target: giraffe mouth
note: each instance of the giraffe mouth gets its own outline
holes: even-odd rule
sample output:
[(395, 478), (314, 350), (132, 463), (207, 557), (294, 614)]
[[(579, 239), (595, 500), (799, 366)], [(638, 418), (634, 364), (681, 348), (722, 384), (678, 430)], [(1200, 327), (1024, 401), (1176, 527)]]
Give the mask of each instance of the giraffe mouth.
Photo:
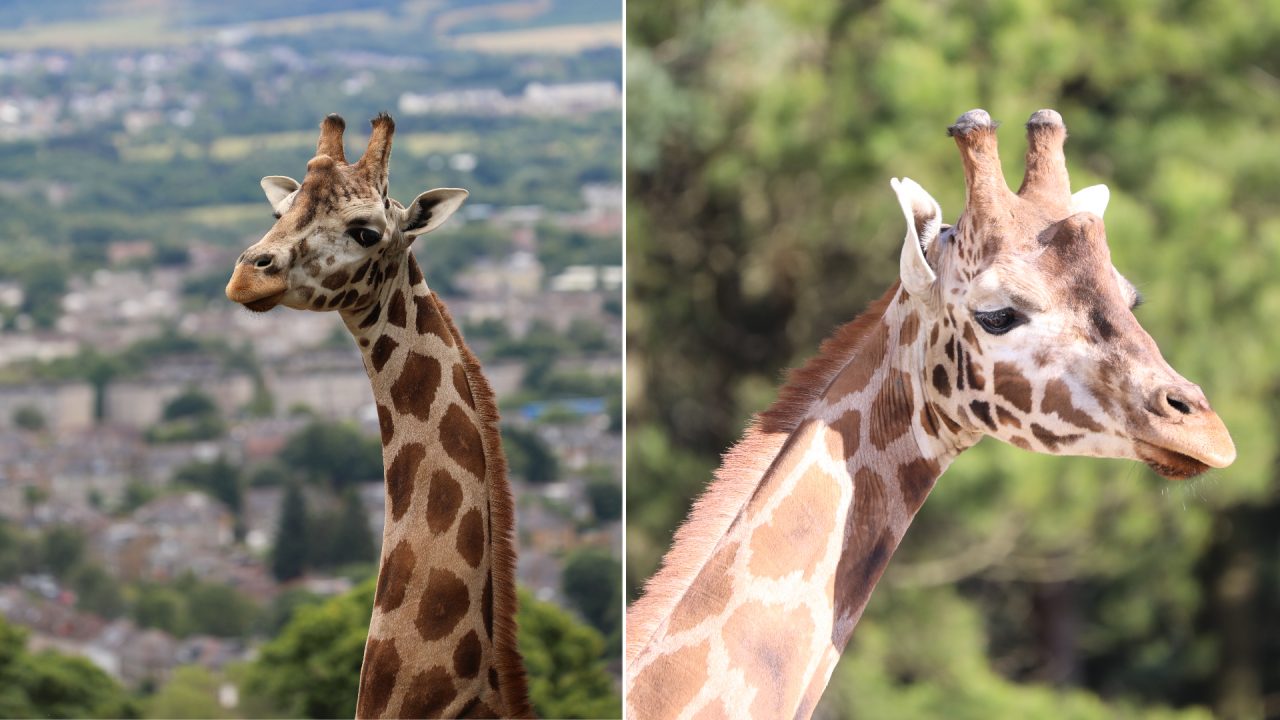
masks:
[(268, 296), (251, 301), (242, 302), (241, 304), (248, 309), (254, 312), (262, 313), (270, 310), (280, 303), (287, 291), (286, 290)]
[(1143, 441), (1137, 441), (1137, 452), (1139, 459), (1164, 478), (1171, 480), (1183, 480), (1192, 478), (1208, 470), (1211, 466), (1202, 461), (1185, 454)]

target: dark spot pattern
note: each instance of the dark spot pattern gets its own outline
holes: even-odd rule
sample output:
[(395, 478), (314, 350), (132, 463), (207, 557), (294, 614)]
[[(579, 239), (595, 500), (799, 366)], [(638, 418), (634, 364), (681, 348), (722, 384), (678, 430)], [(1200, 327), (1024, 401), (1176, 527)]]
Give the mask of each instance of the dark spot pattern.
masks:
[(415, 442), (405, 444), (398, 452), (386, 471), (387, 492), (393, 521), (399, 521), (409, 509), (414, 491), (419, 467), (426, 454), (424, 445)]
[(972, 353), (967, 353), (965, 365), (966, 376), (970, 390), (982, 391), (985, 386), (985, 378), (982, 372), (981, 367), (973, 362), (974, 357)]
[(433, 334), (439, 337), (449, 347), (453, 347), (453, 339), (439, 311), (429, 297), (415, 296), (413, 300), (415, 307), (415, 325), (419, 334)]
[(899, 484), (901, 488), (903, 502), (908, 511), (913, 514), (917, 512), (932, 489), (939, 474), (938, 466), (934, 461), (918, 458), (900, 466), (898, 472)]
[(381, 314), (381, 302), (375, 304), (369, 314), (359, 323), (358, 327), (362, 329), (370, 327), (377, 321)]
[(458, 644), (453, 653), (453, 665), (455, 674), (459, 677), (469, 679), (477, 676), (479, 671), (482, 657), (482, 645), (476, 633), (473, 629), (465, 634)]
[(486, 464), (482, 438), (474, 423), (458, 405), (451, 403), (441, 422), (439, 433), (441, 445), (450, 458), (466, 471), (479, 479), (484, 480)]
[(350, 282), (355, 283), (359, 283), (365, 276), (372, 264), (372, 259), (369, 259), (359, 266), (351, 278)]
[(392, 296), (387, 307), (387, 319), (390, 324), (402, 328), (406, 327), (407, 322), (405, 301), (402, 291), (397, 289)]
[(389, 360), (392, 354), (399, 344), (389, 336), (383, 335), (375, 342), (371, 351), (370, 358), (372, 364), (375, 372), (381, 372)]
[(453, 572), (433, 567), (429, 574), (415, 623), (421, 637), (428, 642), (440, 640), (450, 634), (469, 610), (470, 602), (468, 590), (464, 582)]
[(1050, 451), (1056, 451), (1060, 445), (1072, 442), (1081, 438), (1081, 434), (1058, 435), (1036, 423), (1031, 423), (1030, 428), (1034, 437), (1038, 440)]
[(387, 556), (379, 572), (375, 594), (375, 605), (385, 612), (393, 611), (402, 605), (407, 586), (412, 577), (416, 561), (415, 555), (408, 541), (403, 539)]
[(456, 549), (468, 565), (474, 568), (479, 566), (484, 554), (485, 542), (483, 523), (480, 512), (477, 508), (473, 508), (461, 517), (456, 542)]
[(920, 323), (919, 317), (917, 313), (912, 310), (902, 322), (899, 334), (899, 345), (907, 345), (914, 342), (919, 333)]
[(433, 475), (430, 481), (428, 492), (426, 515), (428, 526), (433, 533), (438, 534), (445, 532), (451, 527), (460, 507), (462, 498), (462, 489), (460, 484), (446, 469), (438, 469)]
[(416, 675), (407, 689), (397, 717), (406, 718), (434, 718), (441, 717), (447, 707), (458, 695), (447, 670), (439, 665)]
[(996, 430), (996, 425), (990, 413), (990, 408), (987, 402), (976, 400), (970, 402), (970, 408), (974, 415), (992, 430)]
[(869, 438), (878, 449), (883, 450), (891, 443), (909, 431), (913, 396), (909, 378), (904, 372), (891, 372), (872, 404), (868, 414), (869, 430)]
[(1022, 424), (1020, 419), (1001, 405), (996, 405), (996, 412), (997, 420), (999, 424), (1021, 429)]
[(994, 384), (996, 394), (1004, 398), (1016, 408), (1024, 413), (1029, 413), (1032, 408), (1032, 388), (1030, 383), (1015, 364), (1003, 362), (997, 362), (994, 367)]
[(1103, 308), (1095, 305), (1089, 309), (1089, 319), (1096, 335), (1102, 342), (1110, 342), (1117, 334), (1115, 329)]
[(489, 686), (494, 690), (499, 690), (499, 677), (496, 668), (491, 667), (488, 672)]
[(329, 290), (336, 290), (344, 285), (350, 280), (350, 273), (346, 270), (338, 270), (327, 276), (321, 283), (322, 287)]
[(364, 718), (381, 716), (385, 712), (391, 694), (394, 689), (397, 676), (401, 666), (401, 660), (393, 638), (369, 638), (366, 645), (360, 684), (357, 716)]
[(460, 363), (454, 365), (452, 373), (453, 382), (457, 393), (466, 405), (473, 410), (476, 408), (468, 379), (463, 365)]
[(951, 387), (949, 374), (944, 366), (940, 364), (934, 366), (932, 373), (932, 383), (935, 389), (945, 398), (949, 398), (951, 394)]
[(1087, 413), (1075, 407), (1072, 401), (1072, 393), (1067, 383), (1058, 378), (1053, 378), (1045, 385), (1045, 392), (1041, 402), (1041, 409), (1044, 414), (1056, 414), (1063, 420), (1071, 424), (1092, 432), (1101, 432), (1104, 428)]
[(442, 379), (442, 371), (440, 363), (433, 357), (416, 352), (410, 351), (405, 361), (400, 375), (391, 387), (392, 402), (398, 414), (410, 414), (425, 422), (429, 418), (430, 410)]
[(382, 444), (385, 446), (389, 444), (394, 434), (394, 421), (390, 410), (386, 407), (380, 404), (376, 404), (378, 418)]

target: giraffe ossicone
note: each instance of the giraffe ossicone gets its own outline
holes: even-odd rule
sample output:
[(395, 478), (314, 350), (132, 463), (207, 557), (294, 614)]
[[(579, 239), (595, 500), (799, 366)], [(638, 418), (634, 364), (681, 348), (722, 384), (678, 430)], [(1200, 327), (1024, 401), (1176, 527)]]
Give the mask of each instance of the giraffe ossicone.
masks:
[(429, 289), (410, 248), (416, 238), (441, 226), (467, 198), (466, 190), (448, 188), (425, 191), (406, 206), (389, 197), (387, 182), (394, 121), (384, 113), (374, 118), (366, 152), (356, 164), (347, 163), (343, 143), (344, 121), (336, 114), (323, 119), (316, 152), (301, 183), (285, 176), (267, 176), (260, 182), (277, 220), (269, 232), (240, 256), (225, 292), (229, 299), (261, 313), (280, 305), (303, 310), (337, 311), (360, 347), (373, 390), (382, 440), (387, 498), (379, 575), (359, 686), (357, 717), (531, 717), (523, 662), (515, 644), (514, 510), (498, 428), (498, 412), (492, 390), (440, 299)]
[(1112, 265), (1101, 216), (1109, 196), (1104, 185), (1071, 193), (1063, 149), (1067, 130), (1058, 112), (1041, 109), (1028, 120), (1024, 182), (1015, 194), (1005, 183), (997, 150), (996, 125), (984, 110), (965, 112), (948, 130), (960, 152), (965, 177), (966, 205), (954, 225), (944, 224), (939, 204), (910, 179), (891, 180), (907, 224), (898, 281), (860, 317), (837, 330), (809, 363), (794, 372), (773, 406), (754, 419), (680, 529), (661, 567), (628, 612), (626, 690), (630, 718), (809, 717), (892, 554), (942, 472), (956, 456), (988, 434), (1029, 451), (1136, 459), (1172, 480), (1231, 464), (1236, 452), (1228, 431), (1199, 388), (1171, 369), (1132, 313), (1140, 296)]

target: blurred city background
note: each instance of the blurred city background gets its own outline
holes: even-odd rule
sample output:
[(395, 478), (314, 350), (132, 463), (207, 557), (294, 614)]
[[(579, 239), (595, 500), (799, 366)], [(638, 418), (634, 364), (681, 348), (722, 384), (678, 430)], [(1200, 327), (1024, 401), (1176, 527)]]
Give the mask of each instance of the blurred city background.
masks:
[(414, 246), (431, 286), (446, 300), (497, 391), (517, 504), (521, 636), (535, 707), (543, 717), (616, 717), (619, 712), (621, 557), (621, 5), (597, 0), (354, 0), (346, 3), (165, 0), (19, 0), (0, 6), (0, 716), (351, 717), (383, 521), (382, 467), (376, 414), (359, 354), (336, 313), (273, 312), (254, 316), (222, 296), (234, 259), (273, 222), (257, 180), (266, 175), (303, 176), (324, 114), (343, 113), (353, 156), (364, 148), (368, 118), (385, 109), (397, 120), (390, 194), (404, 201), (433, 186), (468, 187), (471, 201), (449, 223)]
[(1115, 264), (1147, 297), (1137, 314), (1173, 366), (1204, 389), (1234, 435), (1240, 455), (1234, 466), (1188, 483), (1171, 484), (1134, 462), (1041, 457), (989, 440), (960, 458), (940, 480), (881, 582), (815, 716), (823, 718), (1280, 717), (1280, 471), (1277, 467), (1277, 421), (1280, 417), (1280, 212), (1280, 3), (986, 0), (979, 2), (792, 0), (652, 0), (628, 3), (627, 120), (628, 383), (627, 594), (633, 599), (670, 543), (670, 534), (750, 415), (772, 402), (783, 369), (809, 358), (830, 330), (857, 315), (895, 279), (905, 228), (888, 179), (909, 175), (938, 198), (950, 223), (963, 208), (962, 164), (944, 129), (966, 110), (983, 106), (1006, 125), (999, 135), (1006, 175), (1015, 186), (1023, 174), (1023, 122), (1038, 107), (1060, 109), (1071, 132), (1066, 154), (1075, 188), (1105, 181), (1113, 194), (1106, 222)]

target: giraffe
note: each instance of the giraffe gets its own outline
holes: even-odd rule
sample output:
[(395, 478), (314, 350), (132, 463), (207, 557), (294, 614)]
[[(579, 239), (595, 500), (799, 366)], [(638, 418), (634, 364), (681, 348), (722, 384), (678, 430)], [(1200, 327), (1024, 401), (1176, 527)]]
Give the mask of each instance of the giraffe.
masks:
[(525, 717), (531, 715), (523, 666), (515, 640), (514, 512), (498, 430), (498, 412), (491, 388), (440, 299), (428, 287), (410, 248), (416, 238), (437, 228), (458, 209), (469, 193), (449, 188), (425, 191), (406, 206), (388, 196), (388, 163), (395, 122), (384, 113), (374, 118), (366, 152), (356, 164), (346, 162), (343, 145), (344, 120), (336, 114), (323, 119), (315, 158), (309, 161), (303, 183), (284, 176), (268, 176), (260, 182), (277, 218), (269, 232), (239, 257), (225, 294), (255, 313), (281, 305), (302, 310), (337, 311), (359, 346), (372, 387), (382, 439), (386, 494), (385, 524), (374, 606), (361, 670), (357, 717)]
[(753, 420), (742, 440), (727, 453), (715, 479), (676, 534), (673, 547), (627, 616), (627, 690), (629, 717), (651, 720), (666, 718), (808, 718), (888, 562), (938, 478), (957, 455), (987, 435), (1036, 452), (1138, 459), (1171, 480), (1230, 465), (1236, 452), (1227, 429), (1197, 387), (1172, 370), (1132, 313), (1139, 294), (1111, 263), (1102, 218), (1109, 195), (1104, 185), (1071, 192), (1063, 151), (1067, 130), (1056, 110), (1039, 110), (1029, 118), (1025, 178), (1016, 194), (1005, 184), (997, 151), (996, 126), (986, 111), (972, 109), (948, 129), (962, 154), (966, 204), (955, 226), (943, 225), (940, 205), (910, 178), (890, 181), (907, 221), (898, 281), (862, 315), (833, 334), (808, 364), (793, 372), (774, 405)]

